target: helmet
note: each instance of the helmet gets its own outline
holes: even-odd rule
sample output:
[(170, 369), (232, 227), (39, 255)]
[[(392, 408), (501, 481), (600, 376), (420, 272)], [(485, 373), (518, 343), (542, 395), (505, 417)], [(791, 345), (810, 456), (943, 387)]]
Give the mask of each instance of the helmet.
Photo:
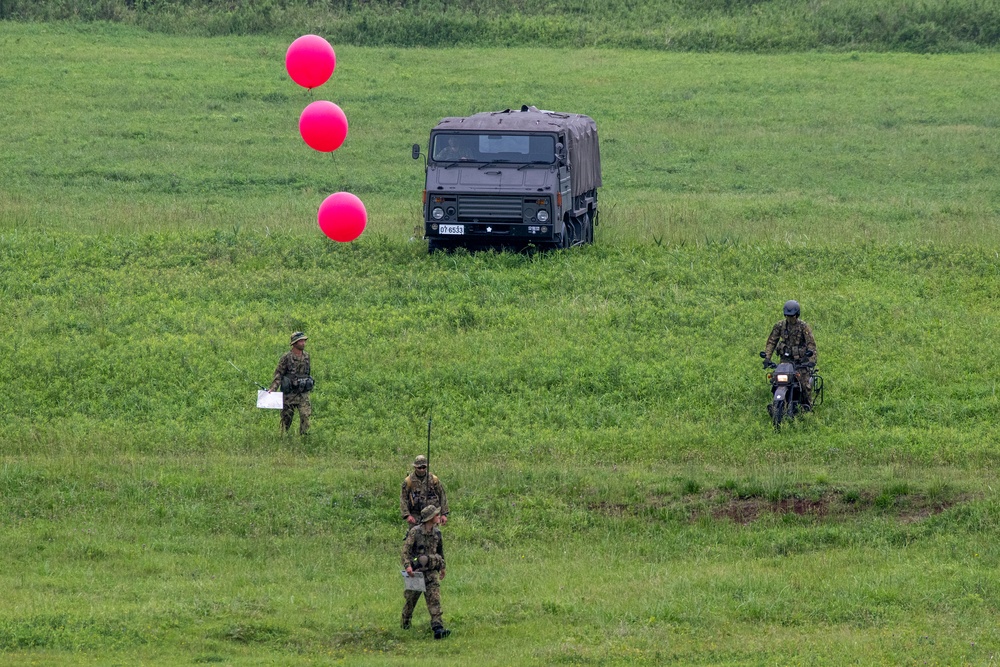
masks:
[(800, 313), (800, 307), (798, 302), (794, 300), (789, 300), (784, 304), (783, 311), (784, 316), (798, 316)]
[(428, 462), (427, 458), (423, 455), (419, 455), (414, 459), (413, 464), (415, 466), (427, 466)]
[(430, 505), (422, 509), (420, 516), (420, 522), (424, 523), (430, 520), (435, 517), (439, 514), (439, 510), (435, 505)]
[(290, 344), (294, 344), (300, 340), (308, 340), (308, 338), (304, 332), (299, 331), (294, 333), (291, 335)]

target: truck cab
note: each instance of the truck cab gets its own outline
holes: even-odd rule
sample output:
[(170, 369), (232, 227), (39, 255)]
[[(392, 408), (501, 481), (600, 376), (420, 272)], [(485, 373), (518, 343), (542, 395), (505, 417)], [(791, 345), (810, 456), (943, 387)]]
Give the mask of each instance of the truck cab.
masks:
[[(588, 116), (539, 110), (525, 105), (520, 111), (510, 110), (479, 113), (471, 116), (443, 118), (431, 131), (426, 154), (426, 175), (423, 206), (424, 234), (430, 251), (455, 248), (512, 247), (566, 248), (592, 242), (598, 218), (597, 190), (601, 184), (600, 157), (596, 123)], [(414, 160), (421, 156), (419, 145), (412, 146)]]

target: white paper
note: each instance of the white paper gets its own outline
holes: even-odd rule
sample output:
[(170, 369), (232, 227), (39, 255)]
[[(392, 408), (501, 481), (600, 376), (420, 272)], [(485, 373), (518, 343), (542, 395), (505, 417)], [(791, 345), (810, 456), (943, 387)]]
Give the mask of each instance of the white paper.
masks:
[(283, 409), (283, 392), (268, 392), (263, 390), (259, 390), (257, 400), (257, 408), (268, 409)]
[(400, 570), (404, 580), (404, 590), (408, 590), (426, 592), (426, 585), (424, 576), (422, 572), (416, 572), (411, 576), (407, 575), (406, 570)]

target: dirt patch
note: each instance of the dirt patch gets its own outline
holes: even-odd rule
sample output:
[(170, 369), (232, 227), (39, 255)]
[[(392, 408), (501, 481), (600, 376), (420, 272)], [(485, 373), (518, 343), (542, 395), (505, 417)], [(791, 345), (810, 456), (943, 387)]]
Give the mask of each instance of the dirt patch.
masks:
[(713, 509), (711, 514), (714, 519), (728, 519), (741, 524), (751, 523), (759, 518), (762, 513), (783, 514), (792, 514), (822, 518), (830, 515), (834, 499), (824, 497), (817, 500), (813, 499), (793, 498), (771, 501), (765, 499), (755, 498), (744, 499), (734, 498)]
[(975, 499), (977, 496), (970, 494), (961, 494), (955, 497), (945, 500), (928, 500), (916, 506), (911, 507), (908, 511), (904, 511), (897, 513), (897, 517), (901, 522), (908, 523), (918, 522), (934, 515), (939, 514), (957, 505), (965, 503)]
[(972, 494), (959, 493), (943, 498), (938, 494), (912, 493), (891, 494), (869, 491), (845, 490), (828, 487), (822, 490), (802, 488), (790, 489), (778, 499), (761, 494), (719, 489), (709, 489), (697, 494), (647, 496), (644, 501), (632, 503), (602, 501), (587, 503), (588, 511), (610, 517), (640, 517), (655, 520), (685, 520), (695, 522), (707, 516), (718, 521), (730, 521), (742, 525), (751, 524), (768, 515), (793, 515), (821, 521), (837, 521), (864, 513), (871, 513), (894, 517), (902, 523), (915, 523), (974, 499)]
[(834, 520), (869, 512), (876, 512), (896, 517), (900, 522), (909, 523), (917, 522), (973, 499), (969, 494), (963, 494), (947, 499), (931, 499), (921, 494), (898, 496), (890, 499), (872, 494), (854, 494), (847, 496), (839, 492), (833, 491), (811, 498), (794, 497), (777, 500), (756, 497), (752, 498), (731, 497), (720, 502), (710, 509), (710, 515), (716, 520), (729, 520), (744, 525), (752, 523), (765, 514), (785, 515), (789, 514)]
[(603, 514), (609, 516), (621, 517), (630, 514), (635, 514), (636, 506), (623, 503), (613, 503), (605, 501), (601, 501), (588, 504), (588, 509), (592, 512)]

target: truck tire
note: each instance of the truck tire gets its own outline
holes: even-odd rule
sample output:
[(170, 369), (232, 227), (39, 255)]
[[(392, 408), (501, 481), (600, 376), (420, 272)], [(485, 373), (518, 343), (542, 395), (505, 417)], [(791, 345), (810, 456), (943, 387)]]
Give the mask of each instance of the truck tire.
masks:
[(572, 245), (572, 218), (568, 218), (565, 222), (561, 240), (556, 247), (562, 249), (569, 249)]
[(579, 217), (570, 217), (567, 221), (565, 227), (563, 242), (561, 248), (569, 248), (586, 243), (586, 232), (587, 216)]

